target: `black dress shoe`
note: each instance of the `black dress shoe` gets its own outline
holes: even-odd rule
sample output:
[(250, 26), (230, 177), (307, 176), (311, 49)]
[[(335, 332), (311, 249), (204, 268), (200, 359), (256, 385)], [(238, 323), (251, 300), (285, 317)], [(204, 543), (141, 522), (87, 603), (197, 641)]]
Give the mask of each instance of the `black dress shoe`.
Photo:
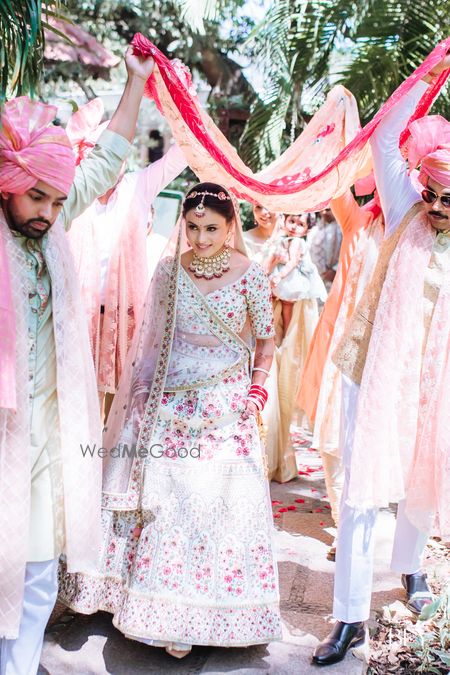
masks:
[(352, 623), (346, 623), (338, 621), (334, 626), (331, 632), (315, 649), (312, 660), (314, 664), (323, 666), (333, 664), (343, 660), (347, 652), (351, 647), (355, 647), (362, 644), (365, 639), (365, 627), (364, 622)]
[(425, 606), (433, 602), (433, 595), (427, 583), (427, 575), (422, 572), (417, 572), (413, 574), (402, 574), (401, 580), (407, 594), (407, 598), (408, 602), (406, 604), (407, 608), (415, 614), (419, 616)]

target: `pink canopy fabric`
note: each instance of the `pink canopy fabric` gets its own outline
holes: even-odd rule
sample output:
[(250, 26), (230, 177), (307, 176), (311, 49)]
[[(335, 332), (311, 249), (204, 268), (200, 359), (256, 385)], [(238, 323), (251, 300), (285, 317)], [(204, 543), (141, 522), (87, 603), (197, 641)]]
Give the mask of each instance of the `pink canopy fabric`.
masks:
[(101, 121), (104, 115), (104, 107), (102, 99), (97, 97), (81, 107), (71, 116), (66, 126), (66, 131), (76, 156), (76, 165), (78, 165), (89, 153), (94, 147), (99, 137), (108, 124), (108, 120), (101, 124)]
[[(156, 66), (147, 83), (148, 94), (152, 96), (168, 121), (177, 142), (185, 153), (191, 167), (202, 180), (213, 180), (232, 190), (238, 197), (262, 204), (272, 211), (290, 213), (317, 210), (327, 204), (332, 197), (339, 196), (359, 178), (366, 176), (371, 169), (369, 138), (386, 113), (427, 73), (443, 58), (450, 46), (450, 37), (441, 42), (415, 71), (398, 88), (364, 129), (346, 130), (343, 122), (347, 116), (339, 111), (339, 101), (334, 100), (324, 105), (298, 139), (281, 157), (258, 173), (253, 173), (241, 160), (235, 150), (217, 128), (196, 99), (187, 69), (178, 63), (172, 62), (141, 34), (136, 34), (132, 42), (136, 54), (153, 56)], [(432, 83), (422, 98), (412, 118), (417, 119), (426, 114), (448, 76), (447, 70)], [(342, 150), (339, 145), (343, 134), (351, 139)], [(342, 106), (351, 104), (343, 99)], [(335, 121), (329, 119), (334, 113)]]
[(407, 146), (409, 167), (412, 169), (421, 166), (419, 180), (425, 182), (427, 176), (444, 185), (450, 186), (450, 123), (438, 114), (413, 121), (409, 126), (410, 136)]

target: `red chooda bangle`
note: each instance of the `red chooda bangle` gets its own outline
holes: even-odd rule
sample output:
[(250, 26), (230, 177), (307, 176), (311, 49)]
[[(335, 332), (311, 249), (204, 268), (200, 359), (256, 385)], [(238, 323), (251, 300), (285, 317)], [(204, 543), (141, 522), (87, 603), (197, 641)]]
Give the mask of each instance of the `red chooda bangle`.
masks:
[(249, 391), (249, 395), (253, 394), (257, 394), (263, 398), (266, 403), (268, 399), (268, 393), (266, 389), (260, 385), (252, 384), (250, 387)]

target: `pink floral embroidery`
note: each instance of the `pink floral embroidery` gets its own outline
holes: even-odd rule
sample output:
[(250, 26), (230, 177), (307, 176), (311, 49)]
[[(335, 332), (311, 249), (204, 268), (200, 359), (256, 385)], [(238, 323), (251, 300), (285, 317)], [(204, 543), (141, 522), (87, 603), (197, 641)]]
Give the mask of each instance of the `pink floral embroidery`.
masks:
[(187, 559), (188, 545), (187, 537), (183, 533), (180, 528), (174, 528), (169, 536), (164, 537), (162, 543), (162, 552), (160, 553), (158, 565), (156, 573), (156, 582), (158, 586), (169, 591), (175, 591), (182, 588), (185, 565)]
[(270, 544), (266, 536), (260, 533), (251, 547), (251, 554), (253, 563), (252, 568), (252, 582), (264, 593), (272, 593), (277, 585)]
[(238, 597), (244, 593), (244, 557), (242, 545), (237, 543), (231, 536), (220, 547), (219, 571), (220, 595), (225, 597), (229, 596)]

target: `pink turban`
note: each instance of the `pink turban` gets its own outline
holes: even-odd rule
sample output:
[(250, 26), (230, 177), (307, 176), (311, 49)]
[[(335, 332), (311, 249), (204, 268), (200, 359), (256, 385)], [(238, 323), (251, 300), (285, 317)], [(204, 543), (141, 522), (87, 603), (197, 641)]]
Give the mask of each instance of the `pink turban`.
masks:
[(426, 116), (411, 123), (408, 128), (412, 135), (407, 143), (408, 159), (410, 170), (414, 169), (420, 165), (419, 181), (424, 185), (428, 177), (445, 186), (450, 188), (450, 123), (441, 116)]
[(43, 104), (24, 96), (13, 99), (5, 104), (1, 115), (0, 126), (0, 191), (23, 194), (40, 180), (67, 195), (74, 179), (75, 165), (75, 157), (65, 130), (52, 124), (56, 111), (56, 107)]
[(78, 165), (89, 153), (95, 146), (100, 135), (108, 124), (108, 120), (102, 124), (100, 123), (104, 113), (103, 101), (99, 98), (95, 98), (77, 110), (69, 120), (66, 126), (66, 131), (76, 156), (76, 164)]

